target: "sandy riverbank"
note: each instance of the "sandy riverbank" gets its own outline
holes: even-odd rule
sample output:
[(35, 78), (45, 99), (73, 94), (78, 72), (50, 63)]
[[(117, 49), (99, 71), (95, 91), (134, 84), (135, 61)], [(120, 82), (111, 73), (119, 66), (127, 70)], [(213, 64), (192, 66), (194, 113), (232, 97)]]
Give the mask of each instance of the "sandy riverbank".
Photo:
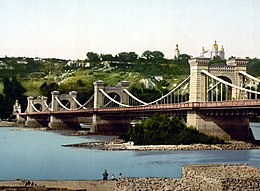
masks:
[(25, 180), (14, 180), (12, 181), (0, 181), (0, 190), (30, 190), (39, 190), (37, 191), (44, 190), (76, 190), (81, 191), (79, 190), (92, 191), (113, 191), (115, 187), (116, 182), (111, 180), (107, 181), (97, 180), (73, 180), (69, 181), (55, 180), (35, 180), (29, 182), (34, 184), (25, 186)]
[(112, 180), (105, 181), (101, 180), (61, 181), (62, 180), (38, 181), (29, 181), (34, 185), (25, 186), (25, 180), (5, 181), (0, 181), (0, 190), (20, 190), (33, 190), (42, 191), (53, 190), (51, 191), (59, 190), (106, 191), (174, 191), (198, 191), (196, 190), (204, 191), (213, 190), (217, 191), (236, 190), (246, 190), (259, 191), (260, 187), (260, 168), (258, 168), (244, 164), (205, 164), (201, 165), (186, 165), (182, 167), (182, 178), (152, 178), (148, 177), (144, 178), (124, 178), (118, 181)]

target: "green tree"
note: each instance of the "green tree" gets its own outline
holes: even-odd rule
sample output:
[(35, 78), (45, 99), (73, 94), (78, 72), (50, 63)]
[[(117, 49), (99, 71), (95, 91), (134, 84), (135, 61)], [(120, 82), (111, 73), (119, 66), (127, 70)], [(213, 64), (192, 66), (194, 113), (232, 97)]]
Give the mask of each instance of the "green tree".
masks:
[(119, 61), (123, 62), (127, 62), (128, 58), (128, 53), (126, 52), (120, 52), (119, 54), (118, 52), (118, 57)]
[(2, 114), (2, 117), (6, 118), (12, 116), (13, 106), (16, 100), (18, 100), (22, 107), (23, 108), (25, 108), (27, 104), (27, 101), (25, 95), (24, 97), (24, 92), (25, 94), (26, 90), (16, 78), (8, 79), (6, 78), (3, 80), (4, 88), (3, 90), (4, 98), (2, 96), (3, 102), (4, 100), (3, 106), (4, 104), (5, 109), (4, 113), (0, 113)]
[(0, 95), (0, 117), (3, 118), (3, 114), (5, 113), (6, 106), (4, 97), (1, 93)]
[(151, 51), (150, 50), (146, 50), (142, 55), (142, 57), (143, 57), (148, 60), (152, 60), (153, 56)]
[(210, 61), (210, 65), (213, 64), (217, 64), (224, 63), (225, 65), (226, 61), (226, 60), (223, 59), (219, 56), (214, 56), (212, 60)]
[(255, 76), (260, 76), (260, 59), (256, 58), (252, 58), (254, 59), (249, 59), (249, 62), (247, 66), (247, 72), (252, 75)]
[(48, 85), (45, 81), (40, 87), (40, 94), (47, 97), (48, 98), (48, 102), (52, 101), (51, 100), (51, 92), (54, 91), (55, 91), (59, 89), (59, 85), (56, 83), (51, 83)]
[(164, 54), (160, 51), (154, 51), (146, 50), (142, 55), (142, 57), (146, 58), (146, 60), (148, 60), (156, 62), (160, 62), (164, 60)]
[(133, 62), (137, 60), (138, 56), (135, 52), (120, 52), (122, 53), (118, 53), (118, 57), (119, 61), (124, 62)]
[(101, 54), (100, 57), (102, 61), (114, 61), (114, 57), (110, 54)]
[(151, 102), (161, 97), (162, 95), (159, 90), (143, 88), (138, 88), (133, 86), (133, 87), (130, 88), (130, 92), (135, 96), (139, 98), (141, 100), (145, 102)]
[(75, 83), (80, 87), (84, 87), (84, 85), (85, 85), (81, 79), (80, 79)]
[(128, 54), (128, 58), (129, 62), (133, 62), (137, 60), (138, 56), (139, 55), (134, 52), (129, 52)]
[(164, 54), (160, 51), (154, 51), (152, 52), (153, 60), (157, 61), (161, 61), (164, 60)]
[(188, 128), (183, 121), (178, 118), (174, 116), (170, 117), (163, 115), (156, 114), (153, 116), (142, 120), (134, 126), (131, 127), (126, 135), (124, 135), (124, 139), (128, 141), (128, 140), (133, 141), (135, 145), (140, 145), (163, 144), (171, 144), (175, 145), (180, 144), (207, 143), (208, 144), (224, 143), (224, 141), (216, 137), (210, 136), (203, 133), (198, 132), (195, 128)]
[(88, 52), (86, 55), (89, 62), (96, 62), (100, 61), (100, 58), (98, 54), (93, 52)]

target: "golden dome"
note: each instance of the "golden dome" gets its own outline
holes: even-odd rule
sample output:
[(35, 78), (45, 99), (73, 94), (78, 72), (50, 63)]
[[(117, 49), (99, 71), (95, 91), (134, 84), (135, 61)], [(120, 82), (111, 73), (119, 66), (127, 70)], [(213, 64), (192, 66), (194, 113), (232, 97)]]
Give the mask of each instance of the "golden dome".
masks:
[(224, 51), (224, 49), (223, 44), (220, 50), (221, 51), (225, 52)]
[(218, 50), (218, 45), (216, 41), (215, 42), (212, 47), (213, 50)]

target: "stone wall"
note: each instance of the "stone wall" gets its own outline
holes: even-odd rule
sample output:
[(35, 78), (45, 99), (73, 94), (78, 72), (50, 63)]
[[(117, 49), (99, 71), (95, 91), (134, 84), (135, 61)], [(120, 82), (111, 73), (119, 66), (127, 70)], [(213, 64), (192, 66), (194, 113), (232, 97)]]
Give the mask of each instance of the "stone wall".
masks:
[(227, 190), (260, 190), (260, 169), (255, 167), (249, 166), (245, 164), (223, 164), (219, 165), (191, 165), (182, 167), (182, 178), (186, 181), (203, 191), (210, 190), (214, 191)]
[(182, 167), (182, 179), (164, 178), (125, 178), (121, 180), (117, 181), (115, 189), (117, 191), (121, 191), (125, 190), (130, 191), (146, 191), (150, 190), (163, 191), (229, 191), (233, 190), (242, 191), (242, 190), (259, 191), (260, 189), (260, 168), (249, 166), (245, 164), (212, 164), (208, 165), (188, 165)]

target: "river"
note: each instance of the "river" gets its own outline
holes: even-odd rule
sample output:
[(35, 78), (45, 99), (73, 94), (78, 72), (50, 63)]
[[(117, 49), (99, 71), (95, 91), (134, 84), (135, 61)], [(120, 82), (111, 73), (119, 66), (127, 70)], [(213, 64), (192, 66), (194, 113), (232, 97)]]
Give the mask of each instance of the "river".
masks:
[[(47, 131), (30, 131), (14, 127), (12, 128), (0, 128), (0, 180), (26, 179), (37, 180), (81, 180), (88, 179), (92, 180), (101, 179), (104, 169), (107, 169), (110, 175), (113, 173), (117, 176), (121, 172), (123, 176), (132, 177), (172, 177), (176, 178), (181, 176), (181, 168), (183, 164), (228, 163), (245, 163), (260, 167), (260, 150), (243, 150), (237, 151), (233, 150), (229, 151), (221, 150), (197, 151), (109, 151), (81, 148), (62, 147), (63, 144), (68, 144), (100, 140), (108, 137), (96, 136), (88, 136), (84, 137), (66, 136)], [(260, 138), (260, 127), (255, 123), (253, 130), (255, 137)]]

